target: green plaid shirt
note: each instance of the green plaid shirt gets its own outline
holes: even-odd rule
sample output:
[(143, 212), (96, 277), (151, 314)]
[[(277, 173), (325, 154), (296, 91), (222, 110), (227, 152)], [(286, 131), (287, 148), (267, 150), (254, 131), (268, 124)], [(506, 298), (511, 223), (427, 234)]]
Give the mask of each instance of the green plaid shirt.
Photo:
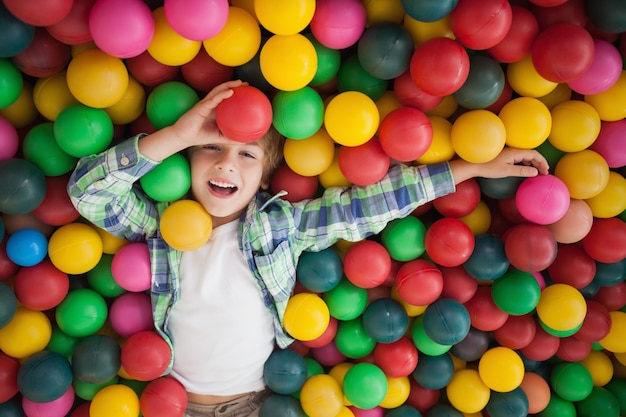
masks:
[[(320, 198), (292, 203), (260, 191), (240, 219), (238, 235), (240, 249), (244, 255), (257, 282), (265, 304), (274, 317), (276, 343), (283, 349), (294, 340), (285, 332), (282, 321), (286, 306), (295, 284), (298, 258), (305, 251), (319, 251), (329, 247), (339, 240), (358, 241), (381, 232), (391, 220), (409, 215), (416, 207), (456, 190), (448, 163), (413, 168), (402, 165), (395, 165), (381, 181), (371, 186), (327, 189)], [(100, 154), (81, 158), (69, 182), (68, 192), (76, 208), (84, 218), (114, 235), (130, 241), (147, 241), (151, 257), (152, 284), (151, 289), (154, 325), (172, 348), (167, 329), (168, 312), (179, 297), (179, 266), (182, 253), (168, 246), (159, 232), (159, 218), (169, 203), (155, 202), (145, 195), (139, 186), (138, 179), (158, 164), (139, 154), (137, 146), (140, 135), (123, 142)]]

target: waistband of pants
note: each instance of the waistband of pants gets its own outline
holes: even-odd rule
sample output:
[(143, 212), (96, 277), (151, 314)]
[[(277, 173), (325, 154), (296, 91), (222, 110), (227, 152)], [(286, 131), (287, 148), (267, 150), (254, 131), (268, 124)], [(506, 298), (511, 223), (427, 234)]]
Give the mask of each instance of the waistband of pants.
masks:
[(203, 404), (192, 402), (188, 402), (187, 407), (188, 410), (197, 412), (208, 413), (218, 411), (222, 411), (241, 403), (260, 405), (271, 393), (270, 389), (265, 389), (260, 391), (256, 391), (236, 399), (221, 403), (213, 404)]

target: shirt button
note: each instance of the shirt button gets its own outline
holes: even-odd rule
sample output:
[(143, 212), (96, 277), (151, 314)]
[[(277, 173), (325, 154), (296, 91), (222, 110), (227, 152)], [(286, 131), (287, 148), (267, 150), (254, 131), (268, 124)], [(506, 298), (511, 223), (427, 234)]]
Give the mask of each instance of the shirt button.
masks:
[(103, 189), (103, 185), (100, 183), (96, 183), (94, 186), (95, 189), (97, 190), (101, 190)]
[(123, 166), (127, 166), (130, 162), (129, 158), (125, 156), (122, 156), (120, 160), (120, 164)]

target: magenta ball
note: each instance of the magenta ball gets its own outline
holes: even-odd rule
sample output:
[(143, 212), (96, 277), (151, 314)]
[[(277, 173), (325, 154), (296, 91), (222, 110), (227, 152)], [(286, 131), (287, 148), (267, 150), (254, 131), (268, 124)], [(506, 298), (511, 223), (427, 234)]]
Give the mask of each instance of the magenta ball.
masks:
[(140, 331), (149, 330), (153, 327), (151, 304), (150, 297), (144, 293), (127, 292), (114, 299), (109, 310), (109, 320), (112, 328), (116, 334), (124, 338), (127, 338)]
[(164, 12), (166, 20), (175, 32), (187, 39), (198, 41), (202, 41), (211, 38), (221, 31), (225, 25), (228, 17), (229, 7), (228, 0), (188, 0), (184, 1), (174, 0), (164, 0)]
[(73, 405), (75, 397), (74, 387), (70, 386), (67, 391), (58, 398), (49, 402), (40, 403), (29, 400), (26, 398), (22, 398), (22, 407), (26, 416), (31, 417), (63, 417), (67, 415), (71, 409)]
[(580, 76), (572, 81), (568, 82), (568, 86), (574, 91), (584, 95), (598, 94), (605, 91), (615, 84), (619, 78), (622, 72), (622, 58), (617, 47), (607, 41), (600, 39), (594, 39), (595, 51), (593, 59), (590, 68)]
[(533, 223), (545, 225), (553, 223), (559, 220), (566, 214), (569, 207), (570, 199), (569, 190), (563, 181), (554, 175), (548, 174), (524, 179), (516, 191), (515, 200), (518, 211), (525, 219)]
[(313, 17), (310, 23), (310, 27), (313, 35), (322, 45), (332, 49), (343, 49), (353, 45), (359, 40), (365, 29), (366, 21), (366, 11), (362, 2), (358, 0), (318, 0), (316, 3), (316, 9)]
[(155, 30), (155, 24), (152, 12), (148, 5), (140, 0), (98, 0), (92, 8), (89, 17), (89, 28), (94, 42), (98, 48), (110, 55), (120, 58), (129, 58), (137, 56), (146, 51), (152, 40)]
[(626, 166), (626, 119), (622, 119), (617, 121), (602, 121), (600, 131), (595, 141), (588, 147), (600, 154), (605, 160), (610, 168), (618, 168)]
[(111, 266), (111, 272), (114, 279), (120, 287), (128, 291), (135, 292), (141, 292), (149, 289), (151, 282), (151, 273), (149, 253), (147, 244), (140, 242), (126, 244), (114, 254)]
[(20, 144), (18, 134), (16, 128), (4, 117), (0, 116), (0, 161), (10, 159), (14, 157), (17, 153)]

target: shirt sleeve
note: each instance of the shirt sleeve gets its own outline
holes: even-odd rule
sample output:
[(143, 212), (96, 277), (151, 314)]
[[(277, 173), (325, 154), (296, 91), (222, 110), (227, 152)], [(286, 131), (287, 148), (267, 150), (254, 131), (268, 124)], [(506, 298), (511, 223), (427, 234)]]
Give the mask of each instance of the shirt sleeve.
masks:
[(375, 184), (367, 186), (357, 186), (346, 188), (328, 188), (320, 198), (294, 204), (293, 206), (296, 234), (295, 240), (300, 249), (314, 251), (328, 247), (340, 239), (351, 241), (359, 241), (382, 231), (390, 221), (407, 216), (416, 208), (437, 198), (455, 191), (455, 183), (448, 162), (424, 166), (414, 167), (400, 164), (392, 167), (384, 178)]
[(159, 164), (148, 159), (139, 153), (137, 144), (141, 134), (118, 144), (100, 154), (80, 158), (68, 184), (68, 193), (72, 202), (81, 216), (114, 235), (132, 241), (140, 241), (156, 232), (158, 225), (158, 214), (155, 202), (146, 196), (137, 183), (138, 179)]

